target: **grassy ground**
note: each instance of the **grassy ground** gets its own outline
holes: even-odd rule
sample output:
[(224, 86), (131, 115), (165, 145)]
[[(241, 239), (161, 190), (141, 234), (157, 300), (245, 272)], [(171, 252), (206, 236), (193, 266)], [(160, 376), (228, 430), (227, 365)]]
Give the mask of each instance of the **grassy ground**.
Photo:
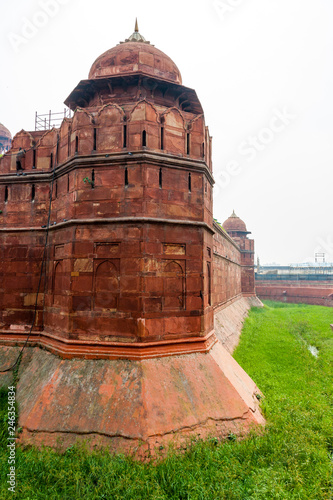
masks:
[[(215, 439), (195, 444), (182, 456), (173, 454), (156, 464), (136, 463), (122, 456), (111, 457), (104, 453), (89, 453), (82, 449), (71, 448), (62, 456), (50, 450), (38, 451), (33, 449), (17, 450), (17, 481), (16, 494), (8, 493), (5, 478), (8, 468), (4, 436), (1, 432), (0, 470), (1, 474), (0, 500), (10, 498), (29, 499), (103, 499), (107, 500), (120, 499), (226, 499), (230, 500), (267, 499), (281, 499), (328, 500), (333, 498), (332, 476), (333, 428), (333, 333), (328, 325), (333, 322), (333, 310), (329, 308), (266, 302), (264, 310), (252, 310), (245, 324), (240, 344), (234, 356), (255, 381), (265, 395), (261, 405), (268, 422), (265, 431), (242, 440), (229, 441), (220, 445)], [(0, 400), (2, 411), (0, 418), (3, 423), (7, 393), (2, 393)], [(308, 350), (308, 345), (316, 346), (320, 352), (317, 360)]]

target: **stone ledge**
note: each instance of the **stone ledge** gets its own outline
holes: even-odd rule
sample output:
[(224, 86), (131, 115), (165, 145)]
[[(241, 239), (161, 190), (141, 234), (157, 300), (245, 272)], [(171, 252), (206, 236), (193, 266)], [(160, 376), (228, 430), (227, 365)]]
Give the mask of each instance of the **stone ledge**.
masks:
[[(178, 219), (171, 219), (148, 217), (140, 217), (130, 216), (128, 217), (100, 218), (78, 219), (70, 219), (64, 222), (60, 222), (54, 226), (50, 226), (48, 230), (52, 231), (66, 227), (75, 225), (102, 224), (111, 224), (132, 223), (165, 224), (185, 225), (186, 226), (202, 227), (214, 235), (214, 231), (207, 223), (200, 221), (193, 221), (185, 219), (184, 220)], [(40, 231), (44, 232), (48, 228), (36, 227), (0, 227), (0, 232), (22, 232)]]
[[(209, 334), (204, 337), (197, 337), (166, 341), (146, 343), (131, 343), (99, 342), (85, 341), (64, 339), (50, 334), (34, 332), (30, 337), (28, 344), (29, 347), (41, 347), (64, 359), (106, 359), (113, 360), (120, 359), (137, 360), (182, 355), (194, 353), (206, 353), (218, 342), (213, 329)], [(9, 346), (23, 346), (27, 338), (27, 334), (19, 331), (8, 331), (0, 333), (0, 345)]]
[(183, 442), (191, 438), (203, 439), (210, 436), (225, 438), (230, 434), (245, 435), (251, 428), (264, 424), (256, 395), (261, 393), (252, 380), (217, 341), (210, 352), (131, 361), (123, 359), (111, 360), (62, 359), (40, 348), (28, 348), (23, 355), (17, 386), (17, 400), (20, 406), (19, 425), (23, 430), (17, 443), (50, 446), (63, 449), (79, 441), (88, 441), (88, 445), (106, 447), (111, 450), (139, 455), (148, 450), (153, 454), (154, 448), (167, 447), (170, 442)]

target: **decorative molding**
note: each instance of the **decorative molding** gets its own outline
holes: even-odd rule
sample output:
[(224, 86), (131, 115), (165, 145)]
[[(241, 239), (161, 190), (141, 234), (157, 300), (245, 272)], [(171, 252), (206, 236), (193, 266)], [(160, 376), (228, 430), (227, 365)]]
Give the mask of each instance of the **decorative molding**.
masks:
[[(52, 231), (74, 225), (103, 224), (136, 223), (148, 223), (169, 224), (190, 226), (201, 227), (214, 234), (213, 230), (209, 225), (204, 222), (174, 219), (155, 218), (145, 217), (138, 217), (133, 216), (133, 217), (98, 218), (88, 219), (72, 219), (59, 223), (55, 226), (50, 226), (49, 230)], [(6, 228), (0, 228), (0, 232), (17, 232), (46, 231), (46, 228), (36, 227), (8, 227)]]
[[(99, 342), (63, 339), (57, 336), (44, 332), (33, 332), (28, 342), (28, 347), (38, 347), (46, 349), (62, 358), (69, 359), (75, 358), (94, 359), (119, 359), (138, 360), (198, 353), (208, 353), (218, 340), (213, 329), (211, 332), (204, 337), (196, 337), (157, 342), (143, 343), (133, 343)], [(27, 338), (27, 333), (18, 331), (2, 331), (0, 334), (0, 345), (19, 346), (24, 345)]]

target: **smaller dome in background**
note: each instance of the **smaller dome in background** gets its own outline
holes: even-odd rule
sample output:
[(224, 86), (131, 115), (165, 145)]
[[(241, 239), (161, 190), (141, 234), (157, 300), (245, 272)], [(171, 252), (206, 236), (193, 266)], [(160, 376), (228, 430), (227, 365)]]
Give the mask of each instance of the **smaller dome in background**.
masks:
[(222, 224), (222, 226), (228, 233), (231, 232), (239, 232), (248, 233), (245, 223), (236, 215), (234, 211), (233, 211), (232, 215)]
[(141, 73), (182, 85), (182, 78), (179, 70), (176, 65), (168, 56), (145, 40), (145, 38), (139, 33), (137, 21), (136, 21), (134, 33), (127, 39), (99, 56), (93, 64), (89, 73), (89, 79), (94, 79)]
[(10, 132), (4, 125), (0, 123), (0, 137), (7, 138), (11, 140), (12, 138), (12, 136)]

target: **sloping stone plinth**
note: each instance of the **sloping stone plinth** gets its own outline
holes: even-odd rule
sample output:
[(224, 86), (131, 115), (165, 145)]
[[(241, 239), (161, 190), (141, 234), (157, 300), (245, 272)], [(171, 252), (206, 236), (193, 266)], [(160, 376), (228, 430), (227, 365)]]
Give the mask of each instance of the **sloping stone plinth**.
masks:
[(23, 444), (48, 445), (63, 449), (81, 440), (89, 440), (90, 445), (107, 446), (113, 451), (134, 452), (141, 455), (174, 441), (180, 443), (189, 437), (196, 436), (203, 438), (212, 435), (222, 438), (231, 433), (244, 435), (253, 425), (263, 424), (264, 420), (259, 411), (256, 395), (259, 391), (255, 384), (218, 341), (207, 354), (201, 353), (137, 361), (117, 360), (107, 360), (61, 359), (53, 354), (38, 348), (27, 348), (20, 372), (20, 377), (17, 389), (17, 397), (20, 407), (19, 426), (24, 428), (19, 441)]
[(218, 309), (215, 314), (215, 333), (217, 337), (227, 351), (232, 354), (239, 342), (242, 329), (243, 323), (251, 307), (263, 307), (262, 302), (255, 296), (251, 297), (242, 297), (237, 300)]

